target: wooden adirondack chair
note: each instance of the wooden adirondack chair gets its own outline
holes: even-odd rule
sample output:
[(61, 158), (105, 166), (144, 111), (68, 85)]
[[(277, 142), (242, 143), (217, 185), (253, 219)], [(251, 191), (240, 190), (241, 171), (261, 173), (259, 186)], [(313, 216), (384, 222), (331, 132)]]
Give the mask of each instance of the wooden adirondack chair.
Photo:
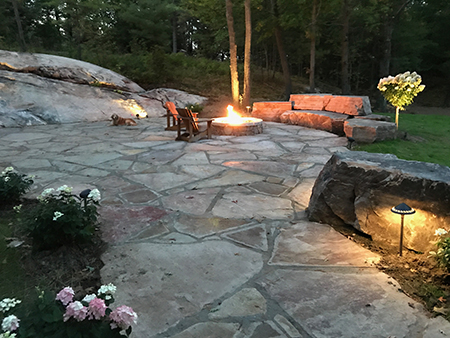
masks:
[(164, 130), (172, 130), (174, 131), (178, 129), (177, 124), (179, 120), (178, 117), (178, 112), (177, 112), (175, 104), (173, 102), (167, 101), (165, 105), (167, 109), (167, 126)]
[[(176, 131), (178, 128), (177, 123), (180, 123), (178, 122), (183, 120), (178, 118), (179, 116), (177, 110), (177, 109), (174, 103), (168, 100), (165, 104), (167, 112), (167, 127), (164, 129), (167, 130)], [(197, 117), (198, 113), (193, 113), (196, 119)], [(184, 128), (184, 126), (182, 123), (182, 128)]]
[[(177, 129), (178, 135), (176, 140), (180, 140), (188, 142), (194, 142), (204, 138), (211, 139), (211, 134), (212, 118), (206, 118), (200, 119), (196, 117), (196, 114), (192, 113), (191, 110), (184, 108), (177, 108), (178, 116)], [(198, 123), (203, 123), (201, 122), (206, 122), (206, 130), (200, 130)], [(182, 134), (181, 131), (181, 120), (186, 127), (186, 132)]]

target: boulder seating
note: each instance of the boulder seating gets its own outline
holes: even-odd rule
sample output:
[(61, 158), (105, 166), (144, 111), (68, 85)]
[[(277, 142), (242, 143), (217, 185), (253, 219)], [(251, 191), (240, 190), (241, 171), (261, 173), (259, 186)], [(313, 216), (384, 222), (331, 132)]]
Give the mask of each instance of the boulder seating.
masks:
[(253, 107), (252, 116), (260, 118), (266, 121), (272, 121), (298, 125), (330, 132), (343, 136), (351, 137), (356, 141), (360, 143), (369, 143), (396, 138), (396, 128), (395, 123), (391, 123), (389, 118), (385, 116), (372, 114), (369, 98), (366, 96), (342, 96), (327, 94), (292, 94), (289, 101), (277, 102), (254, 102)]

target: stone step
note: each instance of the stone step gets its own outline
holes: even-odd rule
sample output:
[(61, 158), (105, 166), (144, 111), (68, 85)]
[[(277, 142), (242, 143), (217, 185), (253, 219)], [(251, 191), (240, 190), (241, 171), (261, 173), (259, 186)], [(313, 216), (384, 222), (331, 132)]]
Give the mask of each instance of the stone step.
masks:
[(356, 142), (363, 143), (370, 143), (387, 140), (391, 140), (396, 138), (396, 124), (392, 122), (379, 121), (375, 120), (354, 118), (344, 122), (344, 127), (343, 127), (346, 137), (352, 137)]
[(342, 114), (324, 111), (308, 111), (304, 110), (300, 111), (294, 110), (283, 112), (283, 114), (280, 117), (281, 122), (291, 124), (298, 125), (310, 128), (331, 132), (340, 136), (344, 136), (344, 123), (347, 119), (347, 116)]

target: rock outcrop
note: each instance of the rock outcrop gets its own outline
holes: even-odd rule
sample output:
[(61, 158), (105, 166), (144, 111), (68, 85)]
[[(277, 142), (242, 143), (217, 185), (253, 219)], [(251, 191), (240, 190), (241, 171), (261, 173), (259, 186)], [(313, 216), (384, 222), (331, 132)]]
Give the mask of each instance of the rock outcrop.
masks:
[(0, 127), (18, 127), (26, 125), (33, 125), (108, 120), (114, 112), (123, 117), (131, 117), (147, 115), (153, 117), (165, 115), (164, 103), (168, 100), (175, 101), (178, 106), (182, 106), (192, 103), (203, 104), (206, 98), (171, 89), (155, 89), (147, 92), (135, 83), (117, 73), (89, 63), (64, 57), (41, 54), (19, 53), (0, 50)]
[(307, 212), (309, 220), (334, 225), (349, 225), (371, 236), (374, 240), (388, 243), (394, 245), (398, 245), (400, 233), (400, 216), (391, 212), (391, 208), (403, 202), (415, 209), (416, 214), (405, 216), (404, 246), (414, 250), (424, 252), (435, 250), (435, 243), (437, 239), (434, 234), (436, 229), (441, 228), (450, 223), (450, 168), (436, 164), (422, 162), (401, 160), (394, 155), (374, 154), (363, 152), (346, 152), (334, 154), (323, 169), (315, 183)]

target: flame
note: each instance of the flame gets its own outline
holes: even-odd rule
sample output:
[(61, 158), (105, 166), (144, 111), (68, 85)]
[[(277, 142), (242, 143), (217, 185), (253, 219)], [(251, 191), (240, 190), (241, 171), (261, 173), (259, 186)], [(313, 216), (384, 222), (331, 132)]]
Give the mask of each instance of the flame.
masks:
[(242, 118), (238, 113), (234, 111), (234, 107), (230, 105), (228, 105), (227, 108), (228, 114), (227, 121), (231, 124), (239, 124), (243, 123)]

